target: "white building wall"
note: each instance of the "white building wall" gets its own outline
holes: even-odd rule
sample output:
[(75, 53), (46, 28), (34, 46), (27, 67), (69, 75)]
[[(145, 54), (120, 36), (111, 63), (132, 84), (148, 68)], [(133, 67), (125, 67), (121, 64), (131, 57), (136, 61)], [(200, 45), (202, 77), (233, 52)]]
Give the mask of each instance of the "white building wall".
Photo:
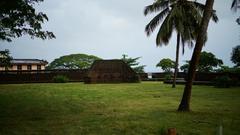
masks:
[[(8, 67), (8, 70), (11, 71), (17, 71), (17, 65), (13, 65), (12, 67)], [(32, 65), (31, 69), (32, 68), (31, 70), (37, 70), (37, 65)], [(22, 65), (22, 70), (26, 71), (27, 69), (27, 65)], [(45, 70), (45, 65), (41, 65), (41, 70)], [(5, 67), (0, 67), (0, 71), (5, 71)]]

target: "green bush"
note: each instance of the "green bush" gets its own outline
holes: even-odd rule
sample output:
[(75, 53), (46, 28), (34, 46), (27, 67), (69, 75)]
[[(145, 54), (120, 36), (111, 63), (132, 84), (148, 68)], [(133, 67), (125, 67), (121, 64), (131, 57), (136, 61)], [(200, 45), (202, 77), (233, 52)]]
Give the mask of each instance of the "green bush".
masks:
[(221, 77), (217, 77), (214, 81), (214, 86), (218, 88), (230, 88), (228, 87), (232, 86), (232, 79), (227, 76), (219, 76)]
[(63, 75), (58, 75), (53, 77), (53, 81), (56, 83), (65, 83), (69, 81), (69, 78)]
[(167, 135), (167, 131), (168, 132), (166, 127), (161, 127), (159, 131), (159, 134), (162, 135)]
[(172, 75), (170, 74), (166, 74), (164, 77), (164, 81), (168, 81), (172, 79)]

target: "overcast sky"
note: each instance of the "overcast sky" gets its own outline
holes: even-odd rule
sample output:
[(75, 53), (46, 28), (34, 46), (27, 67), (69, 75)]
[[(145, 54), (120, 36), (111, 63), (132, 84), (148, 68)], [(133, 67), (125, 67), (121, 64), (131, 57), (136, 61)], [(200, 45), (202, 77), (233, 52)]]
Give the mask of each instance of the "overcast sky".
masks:
[[(154, 0), (45, 0), (44, 2), (36, 5), (37, 8), (48, 15), (49, 21), (44, 24), (44, 29), (51, 31), (53, 31), (57, 38), (52, 40), (44, 40), (36, 39), (32, 40), (27, 36), (15, 39), (10, 43), (1, 41), (0, 50), (9, 49), (11, 54), (15, 58), (31, 58), (44, 59), (50, 62), (63, 55), (82, 53), (95, 55), (104, 59), (114, 59), (121, 58), (123, 53), (131, 57), (142, 57), (140, 60), (141, 64), (146, 65), (145, 71), (150, 72), (159, 71), (155, 65), (163, 58), (170, 58), (174, 60), (175, 58), (176, 34), (173, 35), (170, 43), (166, 46), (156, 47), (155, 41), (156, 33), (154, 33), (149, 37), (147, 37), (144, 31), (145, 26), (153, 16), (149, 16), (145, 17), (143, 14), (144, 7), (152, 3)], [(212, 52), (219, 58), (223, 60), (225, 65), (233, 66), (230, 60), (230, 55), (233, 47), (240, 44), (240, 26), (236, 24), (236, 19), (240, 12), (234, 13), (230, 9), (232, 0), (215, 0), (214, 8), (216, 9), (219, 20), (218, 24), (210, 23), (208, 31), (208, 41), (203, 49), (203, 50)], [(192, 49), (185, 48), (185, 54), (180, 56), (180, 64), (183, 64), (185, 60), (191, 59)]]

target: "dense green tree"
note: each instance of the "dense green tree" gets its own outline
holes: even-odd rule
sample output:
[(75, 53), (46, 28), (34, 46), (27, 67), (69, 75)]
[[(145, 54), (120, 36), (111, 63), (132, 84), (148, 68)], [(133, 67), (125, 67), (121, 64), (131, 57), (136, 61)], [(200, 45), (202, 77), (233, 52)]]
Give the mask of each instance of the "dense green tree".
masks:
[(161, 60), (160, 61), (156, 66), (156, 67), (160, 67), (163, 71), (167, 73), (171, 73), (172, 72), (172, 68), (173, 70), (175, 66), (175, 62), (168, 58), (165, 58)]
[[(175, 87), (176, 80), (178, 69), (179, 54), (180, 42), (181, 41), (183, 46), (187, 43), (191, 46), (193, 46), (193, 41), (196, 39), (197, 35), (196, 35), (199, 28), (202, 17), (202, 14), (204, 10), (204, 5), (195, 1), (181, 0), (155, 0), (153, 4), (150, 5), (145, 8), (144, 13), (146, 15), (153, 12), (161, 12), (151, 20), (146, 27), (145, 30), (148, 36), (152, 33), (161, 21), (163, 21), (161, 26), (157, 34), (156, 42), (157, 46), (161, 46), (163, 44), (167, 45), (171, 37), (174, 30), (176, 31), (177, 35), (176, 55), (175, 66), (174, 78), (173, 83), (173, 87)], [(214, 12), (212, 12), (213, 20), (217, 21), (218, 19)]]
[(48, 19), (47, 15), (41, 12), (37, 12), (34, 7), (38, 3), (44, 1), (42, 0), (1, 0), (0, 3), (0, 40), (7, 41), (12, 41), (12, 38), (20, 37), (25, 34), (30, 35), (32, 39), (33, 38), (35, 37), (43, 39), (51, 38), (55, 38), (54, 34), (51, 32), (42, 30), (42, 26), (41, 26), (44, 21), (48, 21)]
[(47, 69), (87, 69), (91, 67), (92, 63), (96, 60), (100, 60), (101, 58), (91, 55), (83, 54), (73, 54), (69, 55), (61, 56), (61, 57), (56, 59), (47, 66)]
[(122, 60), (127, 64), (137, 73), (144, 73), (144, 69), (145, 65), (138, 65), (141, 64), (137, 61), (142, 57), (131, 58), (127, 56), (129, 55), (123, 54), (121, 60)]
[(222, 72), (229, 71), (231, 68), (230, 67), (225, 65), (221, 65), (217, 70), (216, 68), (216, 72)]
[(181, 66), (180, 69), (181, 70), (186, 73), (188, 72), (189, 65), (189, 61), (185, 61), (187, 62)]
[(236, 73), (240, 73), (240, 67), (231, 67), (224, 65), (221, 66), (217, 69), (214, 71), (219, 73), (220, 72)]
[[(216, 56), (210, 52), (206, 52), (204, 51), (202, 52), (201, 52), (200, 56), (199, 63), (196, 70), (200, 72), (213, 72), (214, 70), (214, 68), (220, 67), (223, 63), (224, 62), (220, 59), (216, 58)], [(186, 64), (185, 64), (179, 68), (185, 72), (187, 72), (187, 71), (189, 67), (189, 61), (186, 61)]]
[(217, 67), (223, 64), (223, 61), (222, 60), (215, 57), (215, 55), (210, 52), (206, 52), (205, 51), (201, 52), (198, 66), (197, 67), (198, 71), (201, 72), (209, 72), (213, 71), (213, 68), (216, 67)]
[(236, 67), (239, 67), (240, 65), (240, 45), (239, 45), (235, 47), (234, 47), (231, 54), (231, 60), (235, 65), (236, 63)]
[(3, 50), (5, 51), (0, 51), (0, 67), (5, 67), (5, 69), (9, 69), (8, 68), (11, 64), (12, 57), (10, 55), (9, 50)]
[(193, 54), (191, 59), (186, 82), (184, 89), (183, 95), (180, 103), (178, 109), (178, 111), (190, 111), (190, 103), (191, 99), (192, 87), (193, 81), (195, 77), (196, 71), (199, 61), (202, 48), (204, 44), (210, 19), (212, 15), (214, 0), (206, 0), (205, 9), (203, 15), (203, 16), (197, 38)]

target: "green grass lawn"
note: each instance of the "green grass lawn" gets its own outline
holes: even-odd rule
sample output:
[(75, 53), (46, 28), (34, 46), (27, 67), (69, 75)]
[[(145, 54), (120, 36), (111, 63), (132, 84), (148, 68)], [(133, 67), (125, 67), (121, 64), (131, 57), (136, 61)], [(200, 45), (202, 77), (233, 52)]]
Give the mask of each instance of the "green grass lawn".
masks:
[(163, 84), (159, 82), (143, 82), (138, 84), (98, 84), (88, 85), (80, 83), (52, 84), (22, 84), (0, 85), (0, 135), (25, 135), (29, 134), (54, 135), (83, 135), (87, 134), (94, 135), (122, 135), (126, 134), (133, 135), (160, 135), (163, 129), (175, 127), (180, 135), (216, 135), (217, 130), (222, 124), (224, 135), (240, 135), (240, 88), (220, 89), (208, 86), (194, 86), (192, 94), (192, 112), (188, 113), (181, 113), (176, 111), (183, 92), (182, 84), (173, 90), (170, 85)]

